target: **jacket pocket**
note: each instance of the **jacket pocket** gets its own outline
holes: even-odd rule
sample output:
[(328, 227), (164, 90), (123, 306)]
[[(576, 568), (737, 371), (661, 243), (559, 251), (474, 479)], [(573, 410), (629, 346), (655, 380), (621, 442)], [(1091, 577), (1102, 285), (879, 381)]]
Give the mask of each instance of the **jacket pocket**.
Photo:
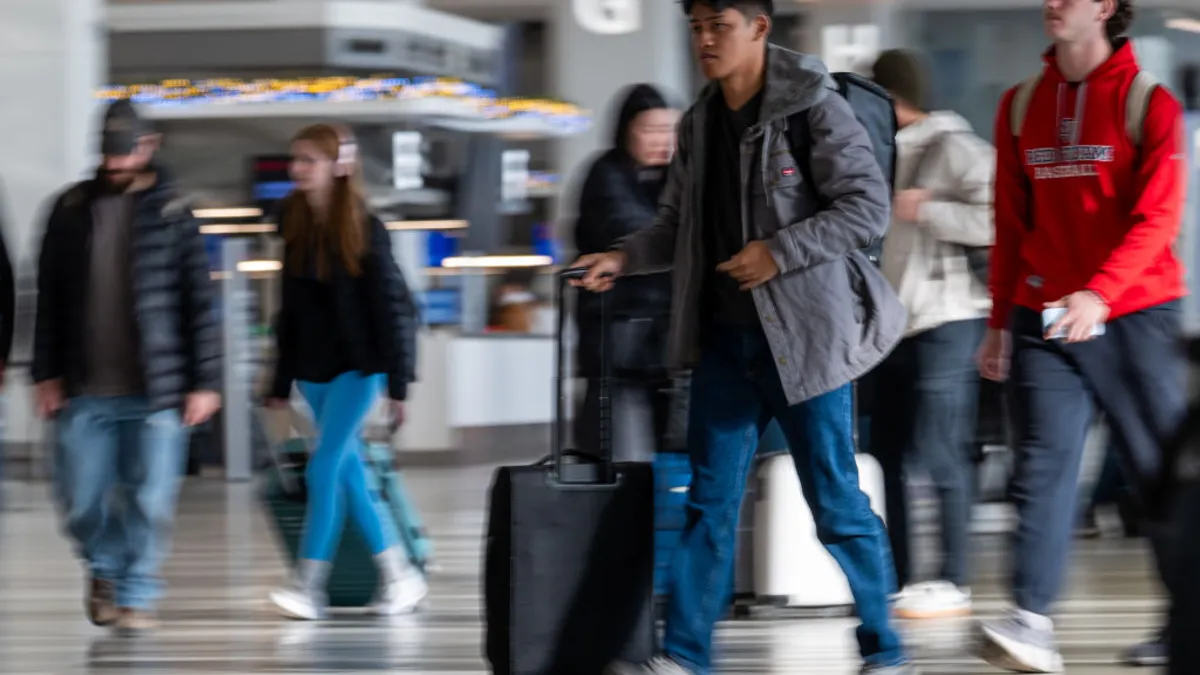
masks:
[(873, 302), (864, 271), (859, 264), (871, 264), (861, 253), (855, 252), (848, 257), (845, 265), (851, 297), (850, 299), (855, 323), (861, 326), (866, 322), (873, 308)]

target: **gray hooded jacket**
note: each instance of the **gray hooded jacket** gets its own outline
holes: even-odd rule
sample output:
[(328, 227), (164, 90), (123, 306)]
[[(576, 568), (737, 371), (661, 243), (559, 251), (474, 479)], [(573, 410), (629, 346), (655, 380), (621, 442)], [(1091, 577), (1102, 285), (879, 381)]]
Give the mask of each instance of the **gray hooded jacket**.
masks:
[[(740, 146), (745, 239), (766, 242), (782, 274), (751, 292), (789, 403), (795, 404), (834, 390), (867, 373), (891, 351), (905, 331), (906, 312), (887, 280), (860, 250), (885, 233), (890, 217), (889, 192), (870, 145), (869, 138), (820, 60), (771, 45), (768, 50), (766, 81), (760, 121), (747, 131)], [(680, 123), (678, 151), (670, 169), (655, 223), (622, 240), (618, 247), (627, 255), (626, 275), (673, 270), (673, 314), (669, 340), (669, 361), (674, 368), (688, 368), (698, 360), (704, 266), (701, 208), (704, 181), (707, 101), (721, 92), (715, 83), (708, 85)], [(811, 137), (811, 158), (792, 158), (788, 137), (788, 117), (806, 113)], [(809, 161), (808, 172), (798, 170), (798, 161)], [(806, 174), (816, 185), (805, 185)]]

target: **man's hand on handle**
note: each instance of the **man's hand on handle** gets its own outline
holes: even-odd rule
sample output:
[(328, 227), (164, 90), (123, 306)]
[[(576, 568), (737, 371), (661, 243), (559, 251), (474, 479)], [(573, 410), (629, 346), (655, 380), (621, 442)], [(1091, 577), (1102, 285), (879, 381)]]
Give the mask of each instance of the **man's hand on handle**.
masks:
[(986, 379), (998, 382), (1003, 382), (1008, 379), (1011, 356), (1011, 337), (1008, 331), (1003, 330), (989, 329), (977, 353), (977, 361), (981, 375)]
[(584, 255), (574, 262), (570, 267), (587, 269), (588, 271), (581, 279), (571, 281), (572, 286), (581, 287), (593, 292), (606, 292), (612, 288), (617, 277), (621, 275), (626, 263), (626, 255), (618, 250), (603, 253)]

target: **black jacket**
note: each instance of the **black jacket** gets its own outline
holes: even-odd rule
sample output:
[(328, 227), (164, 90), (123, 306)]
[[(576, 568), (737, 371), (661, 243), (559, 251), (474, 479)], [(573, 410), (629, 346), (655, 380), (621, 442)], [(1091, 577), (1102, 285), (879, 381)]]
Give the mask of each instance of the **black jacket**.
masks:
[(285, 249), (280, 312), (276, 322), (277, 364), (270, 396), (288, 399), (294, 380), (325, 382), (342, 373), (352, 371), (387, 375), (389, 397), (394, 400), (406, 400), (408, 384), (416, 380), (416, 341), (418, 325), (418, 312), (402, 273), (393, 256), (390, 236), (383, 223), (373, 215), (369, 220), (369, 238), (360, 276), (352, 277), (338, 265), (332, 265), (329, 280), (319, 281), (310, 271), (292, 269), (292, 251)]
[[(662, 184), (660, 180), (643, 178), (627, 154), (615, 148), (603, 154), (593, 163), (580, 193), (579, 215), (575, 230), (575, 242), (580, 255), (609, 251), (622, 238), (652, 223), (656, 214), (657, 201)], [(580, 333), (579, 357), (584, 376), (594, 376), (598, 371), (599, 336), (601, 329), (601, 302), (608, 302), (608, 313), (615, 324), (639, 321), (657, 324), (646, 328), (646, 335), (652, 341), (644, 347), (656, 353), (642, 355), (638, 361), (665, 364), (665, 339), (671, 306), (671, 281), (669, 273), (620, 278), (612, 291), (602, 296), (584, 293), (578, 302), (578, 317)], [(614, 339), (620, 340), (623, 332), (616, 326)]]
[(0, 363), (7, 364), (11, 359), (15, 321), (15, 287), (14, 274), (2, 230), (0, 232)]
[[(221, 390), (221, 342), (208, 257), (198, 223), (187, 203), (160, 167), (156, 185), (134, 195), (132, 223), (134, 298), (144, 378), (151, 407), (158, 410), (181, 406), (187, 392)], [(85, 316), (93, 221), (93, 204), (102, 187), (94, 178), (70, 187), (54, 201), (43, 238), (38, 265), (38, 290), (32, 374), (35, 383), (60, 378), (68, 395), (75, 394), (87, 376), (84, 342), (87, 338)]]

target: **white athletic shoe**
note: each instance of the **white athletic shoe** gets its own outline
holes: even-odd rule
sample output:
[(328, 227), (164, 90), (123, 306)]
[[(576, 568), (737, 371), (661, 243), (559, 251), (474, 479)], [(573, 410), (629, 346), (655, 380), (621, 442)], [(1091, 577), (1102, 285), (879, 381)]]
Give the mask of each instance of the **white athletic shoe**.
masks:
[(428, 593), (428, 585), (423, 575), (415, 569), (411, 569), (396, 580), (383, 586), (371, 607), (371, 612), (378, 616), (395, 616), (414, 612), (418, 609)]
[(310, 621), (316, 621), (326, 618), (326, 599), (321, 595), (302, 589), (297, 586), (290, 586), (278, 589), (270, 593), (269, 597), (278, 612), (284, 617), (297, 620)]
[(972, 611), (971, 591), (959, 587), (952, 583), (943, 581), (933, 581), (908, 586), (895, 598), (893, 612), (898, 618), (909, 619), (937, 619), (968, 616)]

